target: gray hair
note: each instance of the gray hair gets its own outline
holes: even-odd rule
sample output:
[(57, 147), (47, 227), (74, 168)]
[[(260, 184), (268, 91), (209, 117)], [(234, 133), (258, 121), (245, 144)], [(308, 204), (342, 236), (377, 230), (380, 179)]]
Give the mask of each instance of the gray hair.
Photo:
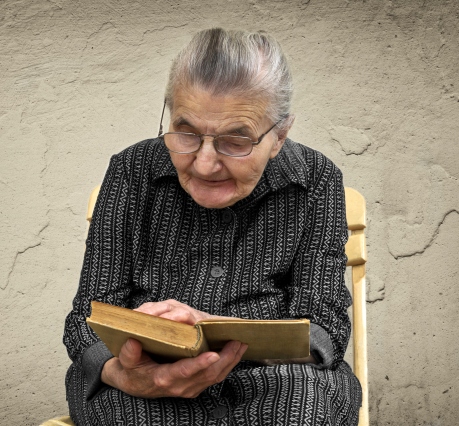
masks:
[(268, 101), (267, 114), (274, 123), (289, 116), (293, 89), (291, 74), (285, 57), (279, 43), (272, 37), (261, 32), (253, 33), (238, 31), (226, 31), (220, 28), (216, 28), (201, 31), (194, 36), (188, 45), (184, 47), (173, 62), (166, 91), (166, 101), (169, 109), (173, 110), (173, 94), (179, 85), (184, 84), (201, 88), (208, 91), (213, 95), (229, 95), (249, 97)]

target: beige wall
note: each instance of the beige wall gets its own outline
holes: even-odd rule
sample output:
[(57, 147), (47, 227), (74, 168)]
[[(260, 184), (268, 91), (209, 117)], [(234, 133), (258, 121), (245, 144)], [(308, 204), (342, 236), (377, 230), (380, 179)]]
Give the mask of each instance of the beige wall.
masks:
[(345, 184), (359, 189), (367, 197), (369, 214), (368, 246), (369, 256), (368, 309), (371, 424), (376, 425), (454, 425), (459, 417), (458, 364), (459, 342), (458, 241), (459, 213), (459, 5), (457, 1), (419, 1), (270, 0), (136, 1), (4, 0), (0, 2), (0, 312), (0, 424), (33, 425), (47, 417), (66, 412), (63, 380), (69, 361), (61, 341), (64, 321), (77, 286), (83, 252), (85, 206), (90, 189), (102, 180), (110, 155), (133, 143), (156, 134), (168, 67), (174, 54), (197, 30), (211, 26), (265, 30), (278, 37), (290, 60), (296, 83), (294, 139), (323, 151), (344, 170)]

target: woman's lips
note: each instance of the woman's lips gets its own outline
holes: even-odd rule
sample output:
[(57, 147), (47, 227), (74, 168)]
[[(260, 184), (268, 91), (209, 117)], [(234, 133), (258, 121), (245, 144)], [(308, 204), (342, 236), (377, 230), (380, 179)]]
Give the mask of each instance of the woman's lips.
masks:
[(230, 179), (213, 180), (209, 180), (195, 177), (195, 178), (198, 182), (199, 183), (208, 186), (218, 186), (224, 183), (229, 181)]

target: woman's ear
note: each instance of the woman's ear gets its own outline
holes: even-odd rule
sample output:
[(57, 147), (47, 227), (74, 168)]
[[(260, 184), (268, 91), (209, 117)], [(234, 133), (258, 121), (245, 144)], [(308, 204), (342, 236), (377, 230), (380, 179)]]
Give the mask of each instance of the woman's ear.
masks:
[(275, 157), (279, 152), (283, 145), (287, 137), (288, 133), (294, 122), (295, 118), (296, 117), (292, 114), (291, 114), (283, 121), (280, 128), (277, 133), (277, 140), (274, 145), (270, 156), (271, 159)]

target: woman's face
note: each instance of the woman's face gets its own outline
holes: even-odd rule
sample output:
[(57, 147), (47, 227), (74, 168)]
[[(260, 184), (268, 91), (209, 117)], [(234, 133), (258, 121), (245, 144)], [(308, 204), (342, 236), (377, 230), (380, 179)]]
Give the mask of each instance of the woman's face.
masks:
[[(254, 145), (250, 155), (243, 157), (229, 157), (217, 152), (214, 147), (212, 138), (206, 138), (199, 151), (189, 154), (170, 153), (172, 161), (177, 171), (180, 183), (184, 190), (200, 205), (207, 208), (222, 208), (230, 206), (249, 195), (257, 184), (269, 159), (276, 156), (284, 143), (286, 132), (281, 139), (273, 129), (263, 139), (259, 145)], [(245, 136), (255, 141), (273, 125), (266, 117), (266, 104), (260, 100), (256, 101), (241, 97), (225, 96), (213, 96), (204, 90), (181, 86), (175, 93), (169, 131), (219, 135), (236, 133)]]

